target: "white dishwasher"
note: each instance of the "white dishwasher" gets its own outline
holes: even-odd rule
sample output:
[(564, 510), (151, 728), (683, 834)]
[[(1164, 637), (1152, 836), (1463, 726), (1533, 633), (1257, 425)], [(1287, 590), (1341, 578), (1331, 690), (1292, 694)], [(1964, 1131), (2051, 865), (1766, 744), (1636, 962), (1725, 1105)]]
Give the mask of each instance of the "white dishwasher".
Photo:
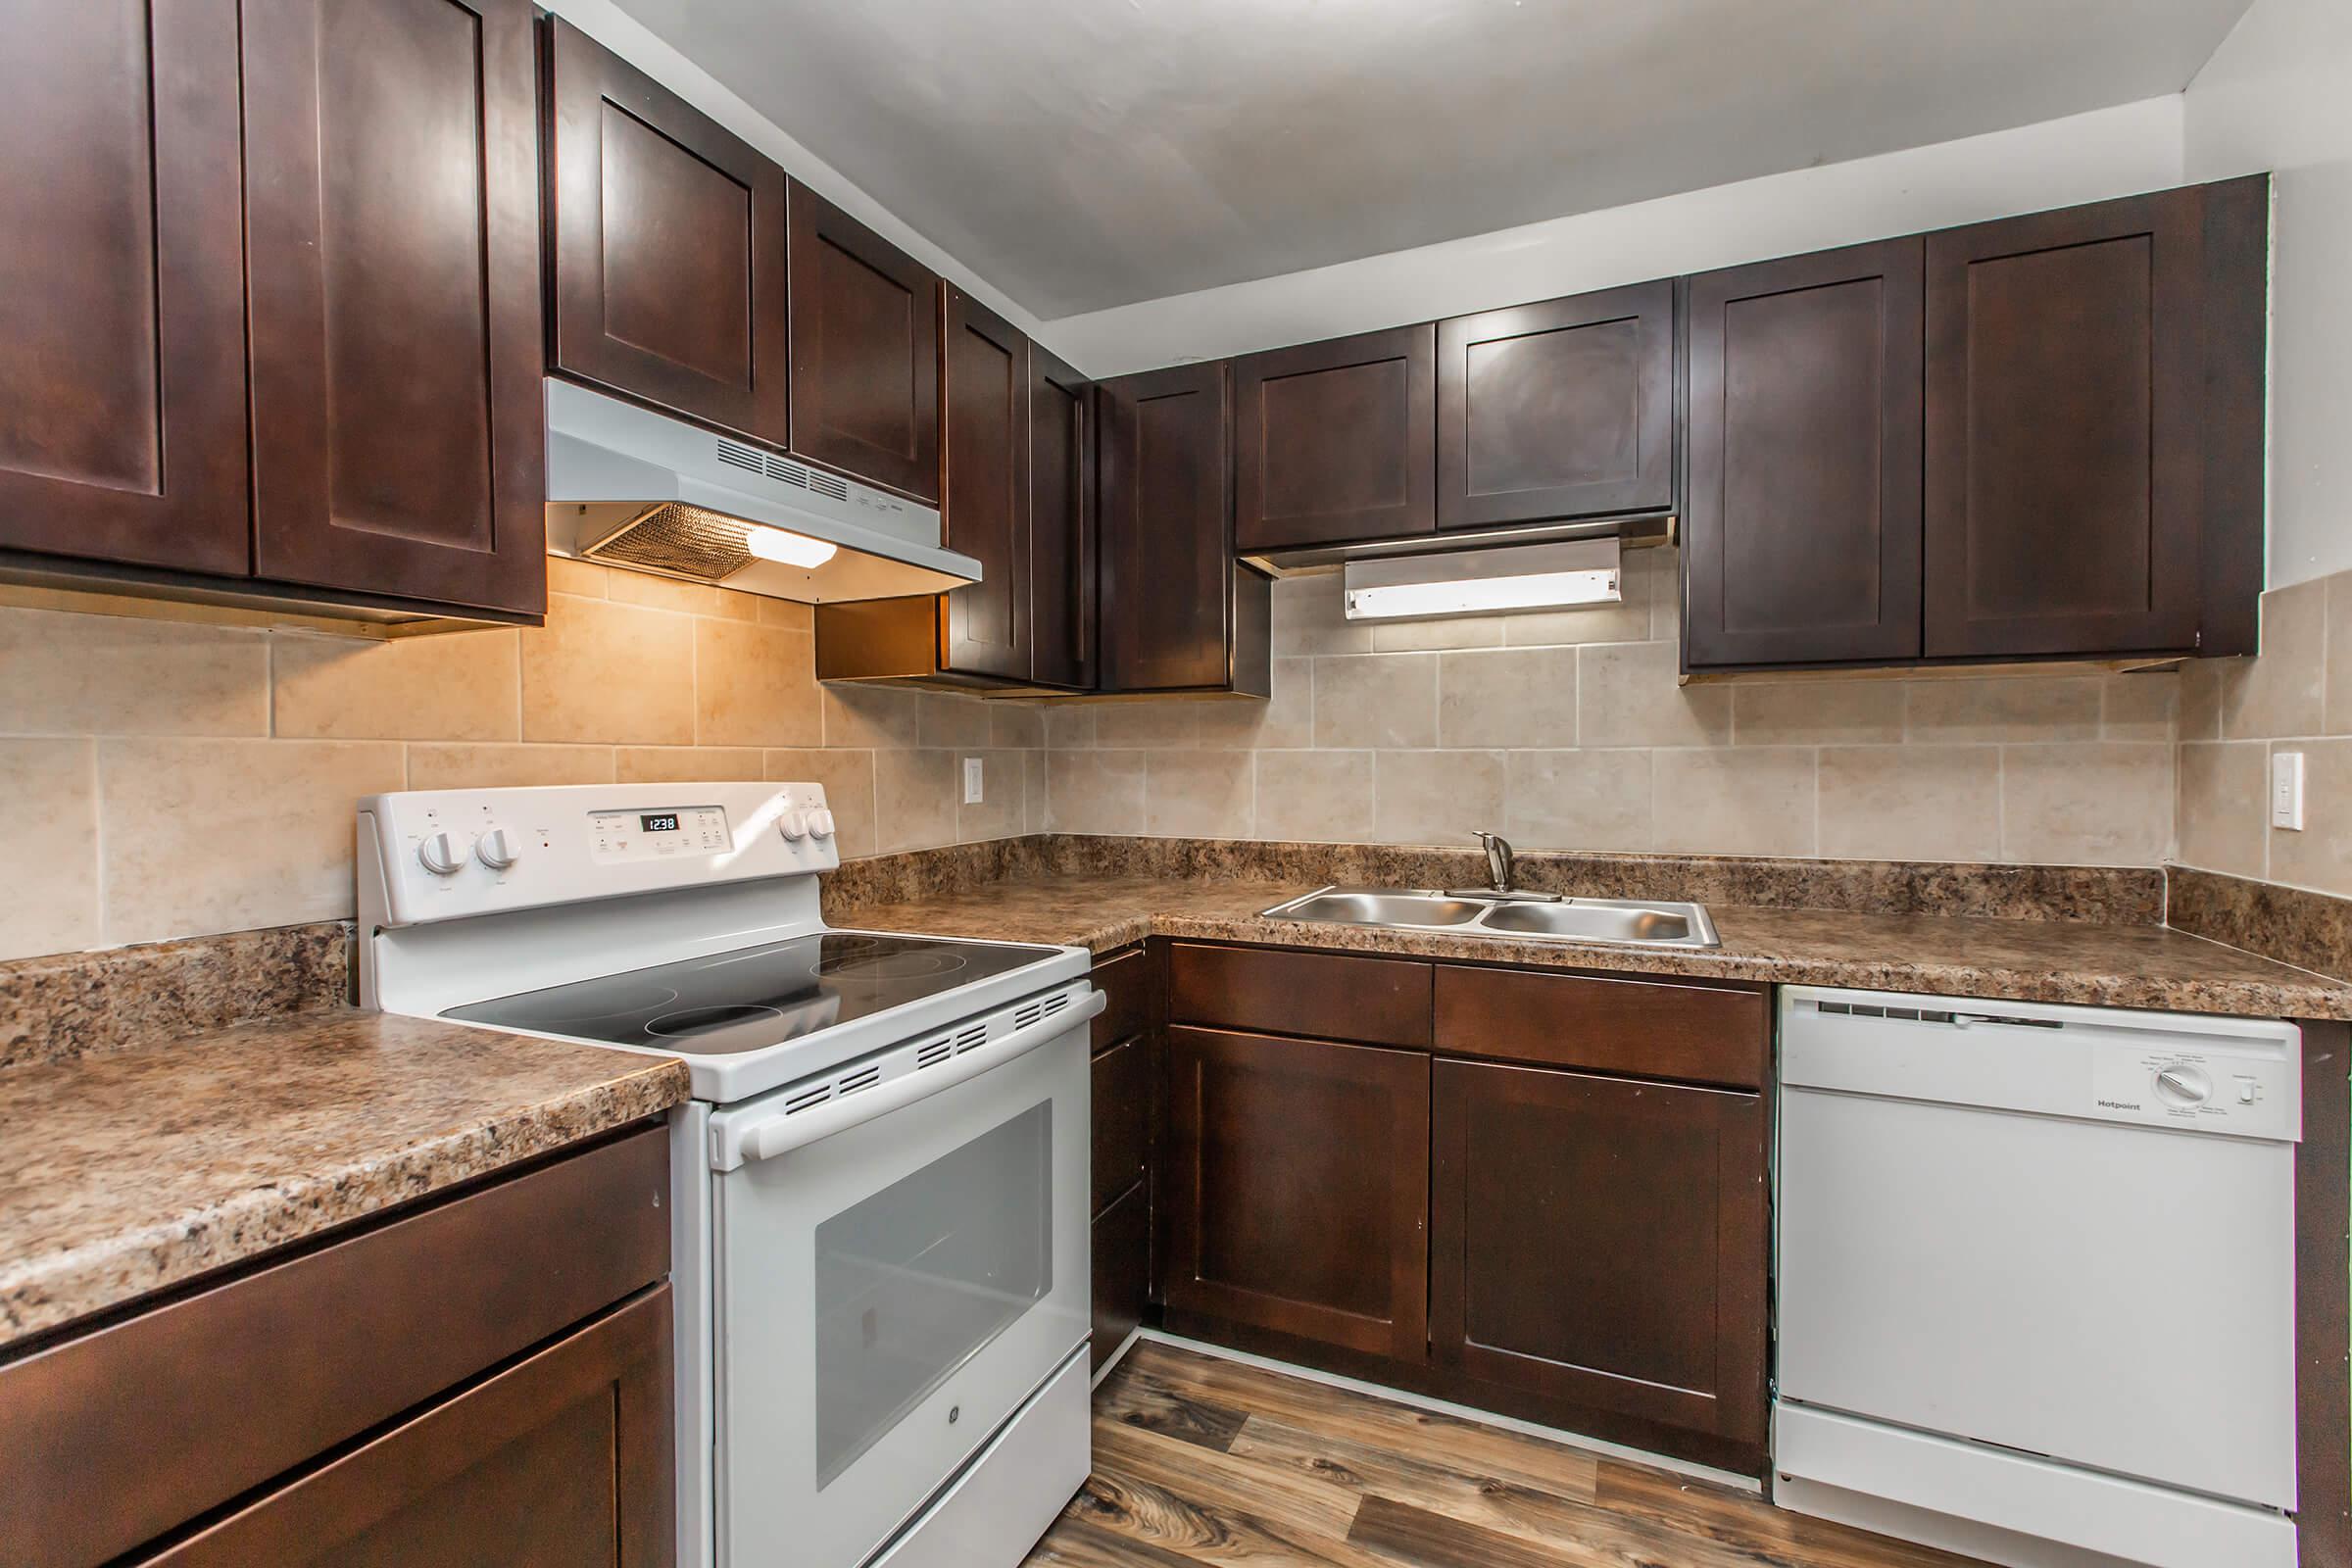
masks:
[(1788, 987), (1781, 994), (1775, 1499), (1785, 1506), (2030, 1568), (2126, 1563), (2175, 1568), (2295, 1568), (2294, 1146), (2300, 1137), (2299, 1030), (2280, 1022)]

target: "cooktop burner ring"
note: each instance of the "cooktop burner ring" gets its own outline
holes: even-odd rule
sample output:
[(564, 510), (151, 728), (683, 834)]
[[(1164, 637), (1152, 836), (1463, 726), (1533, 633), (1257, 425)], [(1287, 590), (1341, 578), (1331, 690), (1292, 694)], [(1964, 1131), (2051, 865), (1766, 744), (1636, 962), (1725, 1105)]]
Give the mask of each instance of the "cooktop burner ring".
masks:
[(597, 1024), (636, 1018), (658, 1013), (679, 1000), (679, 993), (674, 989), (663, 987), (644, 987), (616, 997), (599, 997), (594, 1000), (594, 1010), (553, 1016), (537, 1021), (539, 1026), (565, 1032), (580, 1032), (567, 1026)]
[(956, 953), (920, 950), (904, 952), (860, 953), (826, 957), (815, 967), (815, 974), (824, 979), (854, 983), (877, 983), (905, 979), (927, 978), (955, 972), (965, 967), (968, 960)]
[(644, 1024), (644, 1032), (650, 1035), (675, 1039), (691, 1038), (742, 1023), (784, 1016), (779, 1008), (756, 1004), (730, 1004), (684, 1008), (655, 1017)]

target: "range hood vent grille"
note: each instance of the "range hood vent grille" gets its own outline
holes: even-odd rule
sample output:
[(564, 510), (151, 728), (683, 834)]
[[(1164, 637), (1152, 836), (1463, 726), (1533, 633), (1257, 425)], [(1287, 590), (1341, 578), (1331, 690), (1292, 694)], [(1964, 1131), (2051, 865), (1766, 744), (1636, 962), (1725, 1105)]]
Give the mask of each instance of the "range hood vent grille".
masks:
[(589, 560), (704, 582), (716, 582), (749, 565), (755, 558), (748, 546), (748, 527), (738, 520), (677, 502), (653, 507), (585, 549)]
[(848, 501), (850, 493), (848, 484), (840, 478), (759, 450), (720, 438), (715, 441), (717, 459), (722, 464), (838, 501)]

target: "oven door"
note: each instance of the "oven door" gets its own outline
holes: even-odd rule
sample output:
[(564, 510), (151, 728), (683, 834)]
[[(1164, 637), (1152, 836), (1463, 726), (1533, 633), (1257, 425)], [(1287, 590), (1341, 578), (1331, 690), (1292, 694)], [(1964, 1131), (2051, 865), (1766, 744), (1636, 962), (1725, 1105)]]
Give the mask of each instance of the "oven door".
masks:
[[(864, 1561), (943, 1487), (1086, 1338), (1089, 1324), (1089, 1035), (1082, 1016), (1041, 1029), (1042, 1042), (925, 1097), (717, 1175), (714, 1214), (715, 1489), (723, 1568), (849, 1568)], [(776, 1112), (756, 1102), (720, 1113), (743, 1128)]]

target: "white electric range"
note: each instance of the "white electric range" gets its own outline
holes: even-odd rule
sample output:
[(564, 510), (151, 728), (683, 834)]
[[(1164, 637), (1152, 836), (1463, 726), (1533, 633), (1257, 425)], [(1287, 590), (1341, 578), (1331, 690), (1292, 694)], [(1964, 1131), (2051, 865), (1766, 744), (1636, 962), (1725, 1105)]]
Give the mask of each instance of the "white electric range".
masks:
[(1089, 1019), (1102, 1008), (1085, 950), (828, 929), (819, 910), (818, 874), (840, 863), (822, 789), (810, 784), (710, 783), (407, 792), (363, 801), (357, 825), (362, 1005), (684, 1059), (695, 1099), (672, 1114), (673, 1289), (677, 1309), (680, 1562), (716, 1567), (1012, 1568), (1088, 1473)]

